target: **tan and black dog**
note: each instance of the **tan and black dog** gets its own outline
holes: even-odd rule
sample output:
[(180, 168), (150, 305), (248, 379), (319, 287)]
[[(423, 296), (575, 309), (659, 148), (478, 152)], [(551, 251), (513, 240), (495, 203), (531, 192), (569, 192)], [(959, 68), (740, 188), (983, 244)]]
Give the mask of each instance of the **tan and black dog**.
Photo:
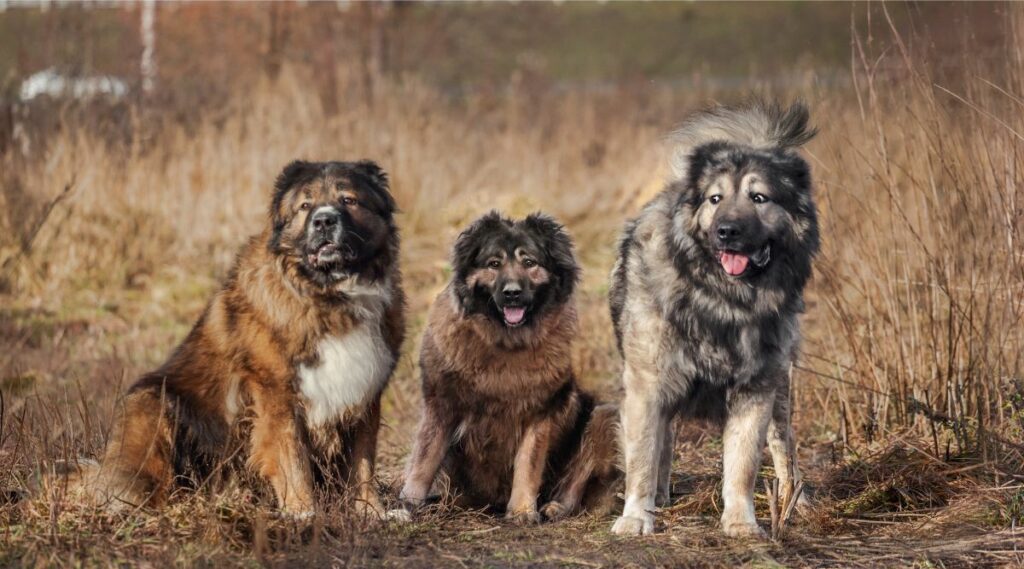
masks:
[(626, 483), (624, 512), (612, 528), (616, 534), (631, 535), (653, 533), (655, 506), (668, 504), (674, 434), (671, 423), (675, 415), (723, 423), (723, 494), (722, 529), (730, 536), (764, 536), (756, 520), (753, 497), (765, 441), (771, 450), (785, 505), (799, 480), (790, 412), (789, 372), (800, 343), (799, 316), (804, 309), (803, 294), (820, 241), (809, 166), (797, 150), (814, 136), (807, 109), (801, 103), (786, 107), (757, 101), (738, 107), (718, 107), (693, 115), (676, 133), (675, 178), (625, 227), (611, 281), (610, 308), (619, 348), (624, 358), (622, 420)]
[(223, 477), (236, 464), (268, 481), (281, 509), (292, 515), (304, 516), (314, 512), (316, 491), (352, 485), (360, 511), (382, 511), (373, 479), (381, 395), (392, 373), (403, 338), (404, 299), (398, 266), (399, 238), (393, 219), (395, 207), (386, 175), (375, 163), (365, 162), (292, 162), (277, 178), (266, 228), (244, 246), (222, 289), (215, 295), (188, 336), (161, 367), (138, 380), (128, 391), (123, 410), (99, 467), (83, 476), (84, 488), (109, 505), (158, 505), (182, 485), (195, 487)]
[(615, 466), (616, 408), (595, 405), (593, 398), (578, 388), (571, 367), (570, 346), (577, 333), (577, 316), (573, 296), (579, 273), (569, 236), (551, 217), (535, 214), (515, 222), (493, 212), (477, 220), (458, 238), (453, 251), (454, 278), (434, 302), (424, 336), (421, 357), (424, 409), (400, 498), (412, 509), (425, 501), (439, 471), (445, 472), (461, 505), (505, 511), (507, 518), (522, 524), (560, 518), (604, 501), (618, 472)]

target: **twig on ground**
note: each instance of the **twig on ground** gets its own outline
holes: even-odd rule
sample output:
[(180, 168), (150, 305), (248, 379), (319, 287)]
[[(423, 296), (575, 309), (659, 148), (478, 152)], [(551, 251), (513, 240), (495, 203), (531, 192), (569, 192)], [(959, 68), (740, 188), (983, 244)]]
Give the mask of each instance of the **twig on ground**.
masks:
[(765, 478), (764, 483), (767, 493), (770, 512), (771, 524), (771, 538), (777, 541), (780, 531), (779, 505), (778, 486), (778, 479), (774, 478), (770, 480)]
[(780, 504), (780, 494), (779, 481), (776, 477), (770, 481), (766, 479), (764, 483), (767, 493), (771, 519), (771, 540), (776, 541), (781, 539), (788, 523), (796, 509), (799, 498), (804, 490), (804, 482), (800, 481), (792, 491), (787, 494), (785, 502)]

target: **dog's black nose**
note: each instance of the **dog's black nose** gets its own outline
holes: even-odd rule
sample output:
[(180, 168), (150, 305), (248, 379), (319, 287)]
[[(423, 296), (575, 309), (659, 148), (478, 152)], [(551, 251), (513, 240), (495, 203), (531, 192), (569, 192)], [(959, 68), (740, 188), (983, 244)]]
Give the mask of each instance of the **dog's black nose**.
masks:
[(506, 301), (514, 301), (519, 299), (522, 295), (522, 287), (517, 283), (510, 283), (505, 285), (502, 291), (503, 296)]
[(325, 231), (331, 229), (340, 222), (340, 215), (338, 212), (331, 209), (324, 209), (314, 213), (311, 220), (312, 227), (316, 230), (323, 230)]
[(720, 222), (716, 229), (716, 234), (719, 240), (726, 241), (734, 240), (740, 237), (742, 233), (740, 225), (733, 222)]

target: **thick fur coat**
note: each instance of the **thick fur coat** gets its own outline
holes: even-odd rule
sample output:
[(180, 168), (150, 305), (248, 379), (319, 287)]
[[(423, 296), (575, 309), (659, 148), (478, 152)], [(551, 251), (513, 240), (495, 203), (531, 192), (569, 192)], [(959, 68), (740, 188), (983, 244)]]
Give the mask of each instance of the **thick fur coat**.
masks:
[(423, 341), (421, 363), (424, 409), (401, 498), (412, 507), (424, 502), (438, 473), (443, 472), (461, 505), (492, 508), (521, 523), (560, 518), (607, 497), (607, 489), (615, 474), (615, 408), (595, 405), (593, 398), (578, 388), (573, 374), (570, 349), (579, 328), (573, 295), (579, 272), (570, 241), (561, 226), (546, 216), (534, 215), (515, 222), (492, 213), (478, 220), (459, 237), (453, 252), (454, 278), (433, 303)]
[(379, 512), (381, 507), (373, 477), (381, 394), (392, 373), (403, 338), (404, 299), (398, 265), (399, 241), (393, 218), (395, 207), (384, 172), (373, 162), (294, 162), (283, 171), (276, 182), (267, 227), (243, 247), (221, 290), (216, 293), (192, 330), (162, 366), (139, 379), (128, 391), (122, 412), (99, 467), (82, 480), (94, 497), (109, 505), (161, 505), (177, 488), (213, 485), (231, 475), (247, 472), (268, 483), (282, 511), (304, 517), (316, 509), (316, 492), (350, 487), (361, 510)]
[(655, 505), (667, 503), (672, 452), (671, 420), (678, 414), (724, 422), (724, 530), (731, 535), (762, 535), (753, 511), (753, 488), (766, 436), (784, 489), (790, 490), (797, 475), (790, 422), (788, 373), (799, 343), (799, 314), (804, 310), (803, 293), (819, 243), (816, 212), (811, 193), (810, 167), (794, 150), (813, 136), (806, 109), (756, 103), (736, 108), (718, 108), (696, 114), (675, 134), (680, 146), (674, 161), (675, 179), (625, 227), (612, 277), (610, 306), (618, 344), (624, 359), (623, 442), (627, 484), (625, 510), (613, 529), (620, 534), (651, 533)]

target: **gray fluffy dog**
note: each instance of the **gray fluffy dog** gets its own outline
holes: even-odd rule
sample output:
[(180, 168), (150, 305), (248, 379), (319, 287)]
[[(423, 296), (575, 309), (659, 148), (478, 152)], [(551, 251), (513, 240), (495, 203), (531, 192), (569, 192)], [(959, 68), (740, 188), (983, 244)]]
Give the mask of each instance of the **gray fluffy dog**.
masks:
[(613, 525), (613, 532), (629, 536), (653, 532), (655, 506), (668, 503), (673, 438), (671, 423), (676, 414), (722, 422), (724, 455), (722, 528), (730, 536), (764, 536), (754, 514), (753, 491), (764, 445), (767, 438), (786, 504), (798, 479), (789, 405), (789, 372), (800, 338), (798, 316), (804, 309), (802, 295), (820, 241), (808, 163), (795, 150), (814, 136), (806, 107), (798, 103), (788, 107), (756, 102), (735, 108), (719, 107), (696, 114), (674, 134), (679, 148), (673, 160), (674, 180), (625, 227), (612, 277), (610, 305), (619, 347), (623, 357), (625, 398), (621, 413), (626, 475), (626, 499), (623, 514)]

